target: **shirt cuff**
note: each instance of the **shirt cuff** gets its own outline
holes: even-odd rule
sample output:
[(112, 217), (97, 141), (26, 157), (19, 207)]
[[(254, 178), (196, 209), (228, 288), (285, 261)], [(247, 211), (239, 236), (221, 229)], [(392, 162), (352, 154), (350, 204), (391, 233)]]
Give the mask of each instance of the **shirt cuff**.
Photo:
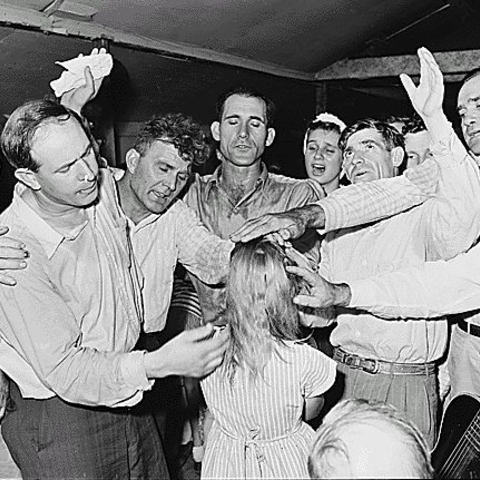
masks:
[(147, 378), (144, 358), (146, 351), (133, 351), (123, 356), (120, 366), (120, 371), (126, 385), (141, 391), (151, 390), (155, 380), (150, 380)]
[[(324, 212), (325, 223), (324, 228), (320, 228), (316, 229), (319, 235), (323, 236), (322, 235), (338, 228), (343, 227), (344, 221), (343, 209), (340, 201), (336, 200), (334, 194), (326, 197), (319, 201), (315, 202), (315, 204), (320, 206)], [(332, 225), (333, 218), (334, 220)]]
[(374, 293), (376, 285), (371, 281), (367, 279), (349, 283), (350, 290), (351, 294), (351, 298), (347, 308), (358, 308), (364, 307), (370, 305), (376, 304), (375, 295)]
[(442, 138), (431, 145), (431, 149), (433, 156), (437, 159), (441, 159), (441, 162), (445, 163), (449, 163), (453, 165), (457, 164), (463, 161), (468, 154), (466, 149), (451, 126), (451, 122), (448, 122), (449, 129), (447, 134)]

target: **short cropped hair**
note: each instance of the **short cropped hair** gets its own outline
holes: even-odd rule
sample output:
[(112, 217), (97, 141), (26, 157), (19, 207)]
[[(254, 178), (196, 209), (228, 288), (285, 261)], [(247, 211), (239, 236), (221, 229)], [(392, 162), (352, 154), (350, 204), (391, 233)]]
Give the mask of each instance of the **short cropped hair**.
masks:
[(404, 135), (418, 133), (425, 131), (427, 131), (427, 129), (424, 122), (421, 118), (421, 117), (417, 115), (414, 115), (408, 119), (405, 125), (404, 132), (403, 130)]
[(376, 119), (368, 118), (358, 121), (344, 130), (340, 138), (339, 143), (340, 148), (344, 151), (348, 140), (353, 134), (359, 131), (367, 129), (373, 129), (381, 134), (386, 147), (389, 151), (396, 147), (401, 147), (404, 151), (404, 140), (403, 135), (398, 132), (394, 127), (382, 121)]
[(467, 74), (461, 79), (460, 84), (460, 88), (470, 80), (480, 75), (480, 67), (477, 67), (467, 72)]
[(134, 147), (137, 152), (141, 155), (145, 155), (152, 144), (156, 141), (162, 141), (172, 144), (178, 151), (180, 156), (186, 161), (198, 166), (203, 165), (209, 157), (210, 153), (210, 146), (205, 133), (202, 128), (198, 123), (194, 122), (192, 118), (179, 113), (170, 113), (163, 116), (155, 116), (145, 123), (136, 139)]
[[(409, 117), (400, 115), (390, 115), (382, 119), (384, 122), (392, 126), (396, 123), (404, 124), (405, 125), (409, 119)], [(400, 133), (404, 134), (404, 127), (402, 127), (402, 131)]]
[(393, 407), (382, 402), (373, 402), (357, 399), (349, 399), (340, 402), (327, 414), (318, 430), (308, 461), (308, 467), (311, 478), (329, 478), (334, 473), (335, 461), (345, 461), (348, 465), (350, 461), (347, 442), (344, 441), (345, 435), (352, 427), (376, 426), (382, 429), (389, 428), (393, 429), (401, 445), (404, 445), (411, 457), (411, 461), (408, 466), (413, 478), (433, 478), (433, 470), (431, 464), (430, 453), (425, 440), (418, 428)]
[(232, 95), (237, 95), (249, 98), (257, 98), (264, 102), (266, 106), (266, 124), (267, 128), (273, 127), (276, 111), (276, 107), (273, 101), (255, 88), (246, 86), (241, 86), (229, 90), (223, 93), (216, 101), (216, 112), (218, 121), (221, 122), (226, 102)]
[(57, 102), (49, 99), (27, 101), (16, 109), (9, 117), (5, 125), (0, 138), (1, 148), (4, 155), (10, 164), (15, 168), (25, 168), (37, 173), (40, 166), (31, 156), (32, 142), (33, 138), (40, 127), (52, 123), (62, 123), (67, 121), (71, 118), (77, 120), (94, 147), (97, 154), (96, 144), (89, 130), (77, 113), (69, 109)]

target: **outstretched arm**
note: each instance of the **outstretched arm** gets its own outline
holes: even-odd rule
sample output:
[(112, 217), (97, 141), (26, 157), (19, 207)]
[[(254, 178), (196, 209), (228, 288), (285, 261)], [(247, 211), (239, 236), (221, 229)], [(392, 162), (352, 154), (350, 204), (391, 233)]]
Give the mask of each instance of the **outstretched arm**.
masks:
[(221, 364), (229, 339), (229, 331), (225, 329), (215, 336), (213, 324), (209, 323), (204, 326), (195, 329), (182, 332), (156, 351), (145, 354), (145, 366), (147, 377), (152, 378), (160, 378), (172, 375), (177, 375), (200, 378), (206, 376)]

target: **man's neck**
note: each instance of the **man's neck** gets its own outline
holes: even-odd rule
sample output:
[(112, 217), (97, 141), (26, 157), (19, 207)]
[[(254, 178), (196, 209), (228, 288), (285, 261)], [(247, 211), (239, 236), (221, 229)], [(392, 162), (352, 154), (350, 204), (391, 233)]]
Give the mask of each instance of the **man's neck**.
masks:
[(146, 218), (149, 214), (145, 209), (139, 206), (139, 202), (135, 195), (133, 190), (130, 185), (130, 180), (127, 172), (120, 180), (116, 180), (120, 206), (124, 213), (134, 224), (138, 224), (142, 219)]
[(223, 188), (233, 197), (238, 201), (247, 193), (253, 190), (262, 172), (262, 164), (260, 161), (248, 167), (239, 167), (230, 163), (230, 162), (224, 160), (222, 164), (221, 175), (221, 183)]
[(55, 230), (64, 235), (70, 233), (70, 231), (84, 223), (87, 218), (85, 208), (59, 204), (46, 196), (41, 191), (35, 191), (27, 188), (22, 196), (22, 199), (48, 224)]
[(328, 195), (329, 195), (334, 191), (339, 188), (339, 178), (337, 177), (330, 182), (322, 185), (323, 189), (327, 196)]

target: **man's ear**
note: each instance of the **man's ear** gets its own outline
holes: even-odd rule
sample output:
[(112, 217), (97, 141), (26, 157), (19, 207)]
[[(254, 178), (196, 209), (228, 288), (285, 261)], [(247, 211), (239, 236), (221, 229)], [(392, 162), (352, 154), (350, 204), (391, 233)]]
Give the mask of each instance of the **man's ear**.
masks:
[(135, 171), (137, 167), (139, 162), (140, 156), (139, 152), (136, 149), (132, 148), (127, 151), (125, 158), (127, 169), (129, 173), (133, 174)]
[(218, 121), (213, 121), (210, 127), (210, 128), (212, 135), (215, 141), (219, 142), (220, 140), (220, 125)]
[(393, 166), (397, 168), (401, 165), (403, 161), (405, 156), (405, 152), (403, 148), (398, 146), (399, 147), (394, 147), (391, 151), (391, 155)]
[(267, 136), (265, 145), (268, 147), (273, 143), (275, 136), (276, 133), (274, 128), (268, 128), (267, 131)]
[(31, 189), (37, 191), (42, 189), (37, 179), (36, 173), (31, 170), (27, 168), (19, 168), (15, 170), (14, 174), (18, 181), (19, 181)]

